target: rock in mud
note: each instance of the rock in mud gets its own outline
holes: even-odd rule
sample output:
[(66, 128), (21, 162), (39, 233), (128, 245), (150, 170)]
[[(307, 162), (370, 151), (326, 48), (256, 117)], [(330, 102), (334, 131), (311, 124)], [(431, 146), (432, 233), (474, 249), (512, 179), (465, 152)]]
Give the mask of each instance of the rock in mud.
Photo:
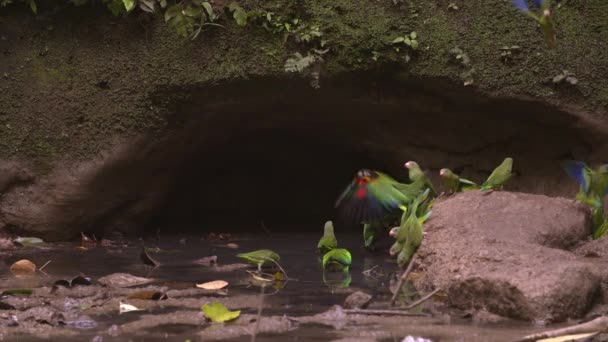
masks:
[(104, 285), (111, 287), (127, 287), (146, 284), (155, 280), (153, 279), (146, 278), (134, 276), (126, 273), (115, 273), (99, 278), (98, 282)]
[(357, 291), (348, 296), (345, 300), (344, 304), (344, 308), (349, 309), (358, 309), (367, 307), (369, 303), (371, 300), (372, 296), (368, 294), (361, 291)]
[(426, 236), (419, 251), (420, 260), (425, 270), (423, 277), (418, 280), (418, 284), (428, 288), (440, 287), (448, 292), (450, 305), (466, 310), (485, 310), (490, 313), (516, 319), (555, 322), (583, 316), (591, 307), (600, 291), (601, 275), (597, 265), (582, 257), (576, 255), (568, 250), (589, 237), (592, 230), (588, 210), (569, 199), (500, 191), (487, 192), (469, 191), (438, 200), (433, 208), (433, 215), (425, 225)]

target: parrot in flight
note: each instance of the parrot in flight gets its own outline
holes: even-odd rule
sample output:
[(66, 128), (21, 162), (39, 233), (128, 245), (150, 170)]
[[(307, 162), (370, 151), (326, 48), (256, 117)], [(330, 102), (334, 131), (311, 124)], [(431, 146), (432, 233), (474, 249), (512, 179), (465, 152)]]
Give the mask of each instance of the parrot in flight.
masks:
[(555, 44), (556, 39), (553, 20), (550, 8), (550, 0), (535, 0), (533, 1), (536, 6), (540, 8), (541, 13), (538, 15), (532, 12), (528, 6), (527, 0), (512, 0), (512, 4), (518, 9), (528, 16), (535, 20), (538, 23), (549, 48), (553, 48)]
[(322, 255), (328, 252), (328, 251), (337, 247), (337, 240), (334, 234), (334, 229), (332, 221), (326, 221), (324, 228), (324, 234), (320, 239), (317, 246), (319, 253)]
[(381, 172), (365, 169), (358, 171), (353, 180), (340, 196), (336, 202), (335, 206), (345, 215), (351, 220), (364, 224), (363, 228), (364, 232), (364, 243), (366, 248), (370, 248), (375, 240), (378, 230), (389, 223), (386, 221), (391, 221), (397, 209), (404, 208), (422, 192), (425, 180), (421, 179), (409, 184), (400, 183), (389, 176)]
[(443, 185), (447, 193), (455, 193), (460, 191), (474, 189), (479, 187), (477, 184), (469, 180), (460, 177), (447, 168), (440, 169), (440, 175), (442, 179)]
[(431, 181), (430, 180), (415, 161), (409, 161), (404, 164), (404, 167), (408, 169), (409, 177), (412, 182), (420, 181), (421, 180), (424, 182), (425, 186), (429, 188), (433, 197), (437, 197), (437, 193)]
[(601, 165), (595, 170), (588, 167), (583, 161), (564, 160), (561, 164), (566, 173), (580, 185), (580, 189), (576, 196), (576, 199), (584, 203), (597, 207), (603, 206), (603, 199), (608, 193), (608, 164)]
[(513, 159), (508, 157), (497, 167), (493, 171), (486, 181), (481, 185), (480, 190), (483, 191), (492, 189), (493, 190), (501, 188), (513, 175), (512, 171)]

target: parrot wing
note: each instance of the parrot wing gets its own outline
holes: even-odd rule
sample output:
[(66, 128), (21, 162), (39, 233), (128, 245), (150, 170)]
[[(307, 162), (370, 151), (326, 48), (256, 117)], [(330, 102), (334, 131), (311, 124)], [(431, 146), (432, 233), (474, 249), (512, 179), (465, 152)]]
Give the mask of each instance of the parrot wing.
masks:
[(346, 249), (342, 248), (333, 249), (326, 253), (323, 257), (323, 268), (326, 269), (330, 263), (337, 263), (347, 267), (351, 265), (352, 259), (350, 252)]
[(566, 160), (561, 163), (562, 168), (564, 169), (566, 173), (578, 183), (580, 184), (586, 194), (588, 192), (590, 184), (590, 174), (589, 169), (585, 163), (580, 161)]
[(399, 191), (394, 185), (398, 183), (388, 176), (379, 173), (379, 177), (364, 184), (353, 181), (341, 195), (336, 202), (336, 207), (340, 207), (342, 212), (351, 219), (357, 220), (359, 222), (367, 222), (381, 219), (407, 201), (406, 196)]

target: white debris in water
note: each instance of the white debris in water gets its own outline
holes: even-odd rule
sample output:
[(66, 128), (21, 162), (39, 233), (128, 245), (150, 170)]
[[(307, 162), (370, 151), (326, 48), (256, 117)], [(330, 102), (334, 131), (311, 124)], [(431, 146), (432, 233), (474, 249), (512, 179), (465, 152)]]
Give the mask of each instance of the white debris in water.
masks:
[(420, 337), (414, 337), (410, 335), (406, 336), (401, 342), (433, 342), (432, 340)]

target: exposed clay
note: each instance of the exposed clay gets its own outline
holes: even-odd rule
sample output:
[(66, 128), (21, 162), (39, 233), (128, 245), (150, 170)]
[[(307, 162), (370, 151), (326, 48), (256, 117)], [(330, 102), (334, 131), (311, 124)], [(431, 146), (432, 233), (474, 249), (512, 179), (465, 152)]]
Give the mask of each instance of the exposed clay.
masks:
[(587, 209), (568, 199), (501, 191), (487, 192), (471, 191), (438, 200), (433, 209), (433, 215), (425, 226), (427, 234), (419, 252), (424, 269), (424, 275), (420, 282), (428, 287), (440, 287), (448, 291), (449, 304), (462, 309), (486, 310), (491, 313), (518, 319), (557, 322), (583, 316), (599, 298), (603, 270), (596, 264), (576, 255), (568, 250), (590, 235), (590, 221)]

